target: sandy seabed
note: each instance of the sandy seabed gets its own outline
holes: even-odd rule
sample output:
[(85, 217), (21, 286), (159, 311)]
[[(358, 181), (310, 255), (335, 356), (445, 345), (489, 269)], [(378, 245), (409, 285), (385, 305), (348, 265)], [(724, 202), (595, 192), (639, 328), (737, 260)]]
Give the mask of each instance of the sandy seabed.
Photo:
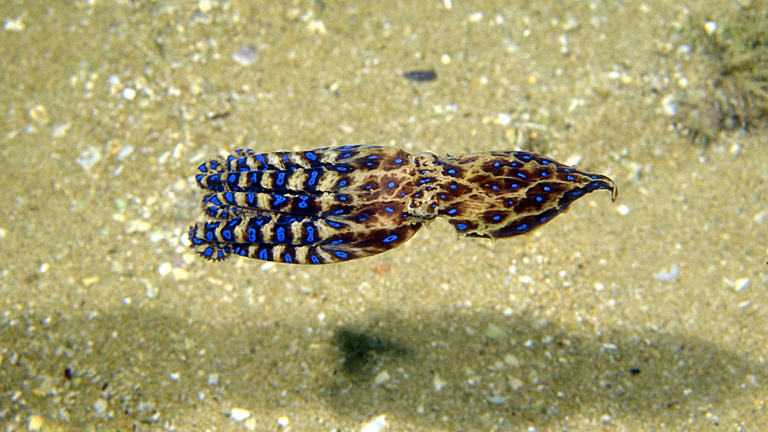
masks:
[[(669, 97), (683, 88), (702, 84), (705, 58), (689, 46), (683, 31), (693, 13), (714, 19), (734, 12), (736, 5), (713, 1), (692, 4), (655, 0), (640, 3), (464, 1), (336, 2), (310, 1), (268, 2), (202, 0), (198, 2), (4, 2), (0, 7), (2, 60), (0, 150), (0, 421), (6, 430), (355, 431), (766, 430), (768, 334), (768, 147), (765, 130), (725, 132), (709, 145), (698, 145), (671, 128)], [(265, 152), (354, 144), (394, 145), (411, 152), (462, 153), (496, 149), (533, 150), (614, 178), (622, 192), (614, 205), (607, 193), (594, 193), (573, 204), (569, 212), (529, 235), (498, 241), (458, 239), (450, 225), (437, 220), (402, 247), (374, 257), (328, 266), (295, 266), (234, 258), (219, 264), (203, 261), (182, 243), (186, 228), (200, 212), (200, 195), (193, 178), (198, 164), (244, 146)], [(408, 81), (404, 72), (434, 69), (435, 81)]]

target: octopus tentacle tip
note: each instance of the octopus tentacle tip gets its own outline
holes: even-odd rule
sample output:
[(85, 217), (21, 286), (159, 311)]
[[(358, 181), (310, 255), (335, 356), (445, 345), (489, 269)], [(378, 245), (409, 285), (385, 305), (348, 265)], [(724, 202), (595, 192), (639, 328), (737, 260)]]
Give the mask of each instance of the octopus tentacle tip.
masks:
[(231, 255), (294, 264), (322, 264), (346, 261), (373, 255), (395, 248), (410, 239), (422, 226), (439, 217), (453, 225), (459, 237), (481, 237), (493, 240), (527, 233), (564, 212), (573, 201), (597, 189), (610, 189), (612, 202), (618, 198), (618, 186), (609, 177), (584, 172), (539, 155), (520, 151), (496, 151), (441, 157), (429, 152), (413, 154), (394, 148), (378, 146), (343, 146), (296, 152), (257, 153), (248, 149), (241, 149), (223, 159), (209, 161), (199, 166), (195, 181), (204, 192), (203, 214), (188, 230), (189, 245), (208, 261), (223, 261)]

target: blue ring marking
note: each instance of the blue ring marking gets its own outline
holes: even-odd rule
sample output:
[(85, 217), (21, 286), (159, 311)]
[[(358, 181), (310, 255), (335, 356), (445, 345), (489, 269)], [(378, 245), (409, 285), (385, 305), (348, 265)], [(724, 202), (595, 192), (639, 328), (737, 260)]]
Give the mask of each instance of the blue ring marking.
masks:
[(236, 183), (237, 181), (237, 174), (233, 173), (230, 173), (228, 177), (227, 182), (231, 184), (231, 185)]
[(337, 199), (340, 201), (345, 201), (349, 198), (347, 196), (343, 195), (339, 195)]
[(590, 175), (590, 178), (594, 179), (598, 179), (602, 176), (598, 175)]
[(452, 215), (456, 213), (457, 211), (457, 209), (456, 208), (452, 208), (447, 211), (447, 214)]
[(389, 243), (398, 239), (398, 235), (394, 234), (391, 235), (387, 237), (382, 240), (383, 243)]
[(339, 187), (343, 187), (347, 185), (347, 180), (343, 180), (339, 181), (339, 182), (337, 186)]
[(501, 166), (501, 163), (497, 161), (498, 162), (494, 162), (493, 165), (494, 167), (498, 167)]
[(348, 254), (342, 251), (337, 251), (333, 253), (338, 257), (344, 259), (348, 257)]
[(273, 204), (273, 206), (277, 206), (281, 204), (287, 200), (288, 199), (284, 196), (280, 195), (273, 195), (274, 199)]
[(523, 173), (519, 172), (516, 175), (519, 177), (524, 179), (528, 177)]
[(399, 164), (403, 162), (403, 159), (401, 158), (397, 158), (393, 161), (398, 164)]
[(225, 250), (219, 250), (217, 253), (217, 259), (220, 260), (224, 259), (225, 256), (224, 251)]
[(208, 207), (210, 208), (206, 209), (206, 214), (210, 215), (208, 216), (216, 217), (218, 212), (220, 209), (217, 207)]
[(230, 241), (232, 240), (232, 232), (228, 229), (224, 229), (221, 231), (221, 235), (225, 240)]
[(572, 169), (568, 168), (564, 168), (563, 171), (567, 173), (573, 172), (572, 171)]
[(310, 151), (305, 152), (305, 158), (315, 161), (316, 159), (317, 161), (317, 156), (313, 153)]
[(247, 202), (250, 205), (254, 204), (256, 199), (256, 195), (252, 192), (250, 192), (246, 194)]
[(424, 179), (420, 179), (420, 184), (422, 184), (430, 182), (434, 180), (433, 178), (426, 178)]
[(578, 196), (582, 194), (584, 192), (581, 190), (574, 190), (576, 191), (572, 191), (571, 194), (573, 196)]
[(284, 262), (287, 263), (292, 263), (292, 259), (291, 258), (290, 253), (285, 253), (284, 258)]
[(543, 216), (540, 218), (540, 222), (542, 222), (542, 223), (547, 221), (548, 219), (548, 217), (547, 216)]
[(567, 180), (572, 181), (574, 180), (574, 176), (570, 175), (568, 175), (567, 178)]
[(375, 155), (372, 155), (367, 158), (369, 159), (375, 159), (379, 156)]
[(284, 184), (285, 178), (285, 172), (280, 172), (277, 177), (276, 181), (275, 182), (276, 185), (281, 186)]
[(247, 163), (247, 158), (243, 157), (239, 157), (237, 161), (238, 165), (243, 165)]
[(266, 168), (268, 165), (266, 159), (264, 155), (265, 154), (258, 154), (254, 156), (256, 157), (256, 159), (260, 161)]
[(541, 159), (540, 162), (543, 165), (547, 165), (551, 162), (550, 161), (545, 159)]
[(316, 255), (310, 255), (310, 260), (315, 264), (320, 264), (320, 262)]
[(340, 159), (344, 159), (349, 157), (353, 154), (351, 153), (347, 153), (343, 154), (340, 158)]
[(211, 160), (210, 162), (209, 160), (209, 164), (212, 170), (218, 167), (219, 166), (219, 162), (215, 160)]
[(234, 248), (234, 253), (241, 256), (246, 256), (247, 254), (247, 250), (238, 246)]
[(396, 183), (392, 181), (390, 182), (389, 182), (387, 186), (390, 188), (394, 187), (396, 184)]
[(509, 200), (507, 203), (507, 205), (511, 206), (514, 205), (514, 200)]
[(209, 246), (203, 252), (204, 255), (210, 258), (213, 253), (213, 248)]
[(241, 221), (241, 219), (240, 218), (236, 218), (231, 220), (225, 225), (228, 227), (232, 228), (237, 226)]
[(285, 241), (285, 230), (283, 227), (279, 227), (278, 229), (277, 227), (276, 233), (277, 241), (281, 243)]
[(307, 234), (306, 239), (306, 241), (310, 243), (314, 242), (314, 228), (311, 226), (307, 226), (306, 229)]
[(456, 174), (456, 170), (454, 169), (450, 169), (446, 172), (448, 172), (448, 174)]
[(551, 191), (551, 187), (549, 186), (545, 186), (543, 187), (544, 191)]
[(515, 183), (514, 183), (510, 186), (514, 189), (518, 188), (519, 186), (519, 184)]
[(338, 209), (333, 213), (336, 215), (340, 215), (344, 213), (345, 211), (345, 209), (341, 208), (339, 209)]
[(204, 173), (208, 171), (208, 170), (205, 163), (202, 163), (198, 168), (199, 171)]
[(217, 173), (212, 175), (209, 178), (209, 182), (220, 183), (220, 175)]
[(252, 243), (257, 241), (257, 233), (255, 228), (251, 227), (247, 229), (248, 241)]
[(520, 225), (515, 229), (519, 231), (527, 229), (527, 224), (522, 224)]
[(439, 195), (441, 199), (447, 199), (447, 195), (443, 194), (441, 194)]
[(307, 186), (312, 186), (314, 185), (316, 180), (319, 173), (318, 171), (313, 171), (310, 176), (310, 178), (307, 184), (309, 185)]
[(288, 163), (289, 163), (293, 162), (291, 161), (288, 154), (284, 154), (286, 155), (283, 155), (283, 160)]
[(386, 206), (385, 209), (385, 211), (390, 212), (390, 213), (394, 212), (394, 209), (388, 206)]
[(334, 168), (338, 171), (342, 172), (346, 172), (348, 169), (347, 167), (343, 166), (337, 166)]
[(542, 171), (540, 174), (541, 177), (547, 177), (548, 173), (546, 171)]
[(499, 187), (496, 185), (492, 185), (492, 189), (495, 190), (499, 190)]
[(527, 154), (516, 154), (519, 158), (525, 161), (529, 161), (531, 160), (531, 156)]
[(335, 228), (340, 228), (341, 226), (341, 224), (332, 221), (328, 221), (327, 224), (332, 227)]
[(234, 204), (234, 195), (230, 192), (228, 192), (224, 194), (224, 198), (227, 202), (229, 204)]
[(373, 185), (366, 185), (365, 188), (366, 190), (370, 190), (373, 189)]
[(456, 184), (452, 184), (448, 187), (450, 187), (450, 189), (456, 189), (457, 187), (457, 185)]
[(459, 230), (463, 230), (467, 229), (467, 225), (462, 223), (459, 223), (456, 225)]
[(491, 218), (495, 221), (499, 221), (501, 218), (501, 216), (500, 215), (496, 215)]
[(236, 158), (236, 156), (232, 155), (228, 155), (227, 158), (227, 162), (230, 162)]
[(217, 206), (222, 206), (223, 204), (219, 199), (218, 197), (214, 195), (208, 201)]
[(351, 149), (357, 147), (357, 145), (345, 145), (340, 147), (336, 150), (342, 150)]
[(261, 249), (258, 255), (258, 259), (263, 260), (268, 260), (268, 252), (266, 248), (262, 248), (264, 249)]
[(308, 207), (308, 205), (306, 201), (301, 201), (299, 202), (298, 203), (298, 207), (303, 209)]
[(407, 194), (405, 192), (401, 192), (400, 196), (403, 197)]
[(202, 179), (206, 176), (203, 174), (197, 174), (195, 178), (197, 183), (201, 183)]
[(329, 244), (333, 245), (337, 245), (342, 243), (345, 241), (342, 239), (338, 239), (333, 241)]
[(543, 201), (543, 197), (539, 196), (536, 196), (535, 200), (538, 202), (542, 202)]

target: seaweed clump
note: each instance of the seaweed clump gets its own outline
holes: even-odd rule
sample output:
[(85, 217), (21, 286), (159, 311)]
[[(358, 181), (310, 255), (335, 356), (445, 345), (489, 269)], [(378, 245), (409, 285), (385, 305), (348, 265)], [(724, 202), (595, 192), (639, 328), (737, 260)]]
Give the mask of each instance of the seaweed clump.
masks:
[(746, 5), (741, 5), (737, 13), (719, 20), (706, 20), (692, 16), (689, 27), (693, 46), (698, 46), (707, 58), (707, 76), (702, 87), (686, 89), (675, 96), (677, 104), (673, 119), (677, 127), (689, 134), (694, 141), (706, 143), (714, 141), (721, 132), (736, 129), (748, 130), (765, 127), (768, 116), (768, 2), (764, 0), (755, 0)]

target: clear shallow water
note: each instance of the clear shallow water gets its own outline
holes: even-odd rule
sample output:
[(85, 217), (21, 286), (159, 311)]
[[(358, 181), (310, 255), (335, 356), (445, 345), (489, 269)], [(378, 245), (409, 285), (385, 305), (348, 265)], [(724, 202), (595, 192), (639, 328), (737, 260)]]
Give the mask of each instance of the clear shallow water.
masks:
[[(763, 132), (734, 134), (705, 149), (671, 132), (660, 99), (676, 89), (679, 73), (696, 81), (696, 60), (674, 56), (676, 24), (686, 18), (674, 4), (655, 2), (627, 9), (606, 5), (511, 5), (501, 2), (382, 6), (304, 3), (289, 7), (243, 3), (62, 6), (43, 3), (4, 4), (2, 101), (5, 115), (0, 132), (4, 186), (0, 214), (0, 305), (0, 416), (4, 423), (30, 428), (164, 429), (226, 429), (359, 430), (369, 420), (385, 414), (390, 430), (594, 430), (595, 426), (630, 429), (732, 427), (759, 430), (765, 421), (766, 213), (768, 150)], [(618, 203), (596, 193), (575, 203), (571, 211), (529, 236), (502, 241), (458, 240), (449, 225), (435, 222), (401, 248), (359, 262), (315, 268), (233, 261), (217, 265), (200, 260), (179, 240), (200, 209), (193, 175), (199, 162), (243, 146), (269, 151), (361, 143), (393, 145), (412, 151), (459, 153), (499, 148), (533, 150), (612, 176), (622, 190)], [(418, 84), (403, 78), (403, 71), (425, 68), (437, 70), (438, 80)]]

